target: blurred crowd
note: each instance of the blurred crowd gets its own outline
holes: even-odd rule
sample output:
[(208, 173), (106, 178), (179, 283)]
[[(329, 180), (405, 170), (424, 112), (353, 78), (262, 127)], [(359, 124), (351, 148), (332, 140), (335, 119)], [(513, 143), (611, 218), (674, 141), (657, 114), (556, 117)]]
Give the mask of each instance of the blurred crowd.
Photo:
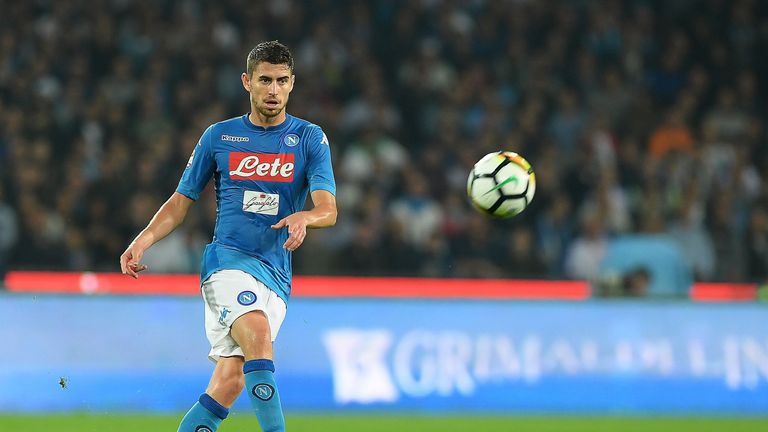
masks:
[[(322, 126), (330, 139), (338, 187), (339, 219), (335, 229), (311, 232), (293, 260), (297, 274), (395, 275), (477, 277), (594, 278), (610, 238), (633, 233), (666, 235), (677, 244), (698, 281), (768, 281), (768, 155), (765, 75), (768, 69), (768, 4), (756, 0), (648, 1), (501, 1), (483, 0), (267, 1), (42, 0), (3, 3), (0, 18), (0, 268), (118, 271), (118, 256), (176, 186), (194, 145), (208, 124), (248, 112), (248, 98), (239, 81), (247, 53), (259, 41), (277, 39), (291, 47), (296, 60), (296, 84), (288, 111)], [(537, 174), (537, 195), (525, 213), (511, 220), (497, 221), (472, 210), (466, 197), (466, 177), (473, 163), (484, 154), (502, 149), (519, 152), (531, 162)], [(155, 272), (195, 272), (216, 218), (212, 186), (179, 229), (148, 252), (145, 260)]]

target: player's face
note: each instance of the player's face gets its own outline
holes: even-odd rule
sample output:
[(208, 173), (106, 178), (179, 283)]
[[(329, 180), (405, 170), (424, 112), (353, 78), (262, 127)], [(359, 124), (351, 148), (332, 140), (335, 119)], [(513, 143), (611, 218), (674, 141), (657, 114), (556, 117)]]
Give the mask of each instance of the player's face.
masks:
[(287, 65), (283, 64), (274, 64), (266, 62), (261, 62), (256, 66), (251, 77), (244, 73), (243, 76), (243, 86), (249, 91), (251, 106), (253, 111), (266, 118), (271, 118), (282, 114), (289, 99), (289, 95), (293, 88), (295, 77)]

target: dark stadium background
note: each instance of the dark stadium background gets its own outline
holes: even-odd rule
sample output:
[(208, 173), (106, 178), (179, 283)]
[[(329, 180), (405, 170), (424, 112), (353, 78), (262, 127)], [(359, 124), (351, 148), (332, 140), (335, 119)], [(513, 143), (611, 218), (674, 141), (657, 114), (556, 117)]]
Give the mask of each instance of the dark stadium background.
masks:
[[(248, 51), (259, 41), (277, 39), (291, 47), (296, 60), (296, 84), (287, 111), (322, 126), (330, 140), (338, 189), (339, 217), (336, 228), (311, 232), (294, 257), (295, 274), (305, 276), (358, 276), (519, 280), (587, 281), (594, 296), (636, 297), (618, 305), (634, 311), (655, 304), (651, 297), (675, 298), (674, 307), (690, 308), (693, 286), (727, 302), (738, 297), (766, 324), (765, 312), (756, 301), (768, 279), (768, 87), (768, 4), (755, 0), (540, 1), (442, 0), (398, 1), (88, 1), (0, 1), (0, 277), (29, 271), (118, 272), (118, 256), (173, 190), (201, 133), (211, 123), (245, 113), (248, 100), (239, 80)], [(530, 161), (537, 175), (537, 193), (530, 207), (513, 220), (497, 221), (472, 210), (466, 195), (466, 177), (473, 163), (484, 154), (504, 149), (518, 152)], [(216, 214), (211, 187), (180, 228), (145, 255), (152, 274), (198, 272), (200, 251), (210, 239)], [(675, 251), (675, 269), (683, 283), (650, 284), (659, 260), (643, 241), (650, 239)], [(619, 241), (639, 241), (629, 248), (644, 264), (605, 269)], [(758, 355), (758, 394), (765, 397), (768, 361)], [(26, 294), (0, 294), (0, 305), (38, 296), (34, 287)], [(768, 352), (768, 336), (753, 327), (763, 352)], [(737, 320), (741, 306), (729, 302), (727, 320)], [(14, 422), (14, 410), (0, 403), (5, 419)], [(28, 323), (3, 323), (21, 332)], [(0, 352), (6, 358), (17, 354), (7, 345)], [(439, 310), (439, 306), (424, 300), (425, 310)]]

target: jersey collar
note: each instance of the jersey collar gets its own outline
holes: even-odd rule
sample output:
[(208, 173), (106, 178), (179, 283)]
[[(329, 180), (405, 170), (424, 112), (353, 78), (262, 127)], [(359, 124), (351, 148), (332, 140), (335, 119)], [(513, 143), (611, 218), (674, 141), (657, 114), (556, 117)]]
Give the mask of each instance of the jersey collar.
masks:
[(255, 125), (251, 122), (249, 118), (250, 112), (249, 112), (242, 116), (243, 124), (244, 122), (245, 126), (253, 130), (263, 132), (279, 131), (287, 128), (289, 124), (293, 118), (291, 115), (286, 113), (286, 120), (279, 124), (274, 126), (264, 127)]

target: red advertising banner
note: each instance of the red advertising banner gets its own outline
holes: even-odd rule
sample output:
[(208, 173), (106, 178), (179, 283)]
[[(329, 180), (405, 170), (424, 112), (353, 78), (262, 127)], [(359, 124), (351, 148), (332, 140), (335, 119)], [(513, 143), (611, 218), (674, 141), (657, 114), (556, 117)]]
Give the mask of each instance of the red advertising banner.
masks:
[[(293, 282), (292, 297), (350, 297), (373, 298), (454, 298), (507, 299), (585, 300), (590, 297), (590, 286), (584, 281), (550, 281), (528, 280), (388, 278), (358, 277), (330, 277), (296, 276)], [(60, 293), (147, 295), (197, 295), (199, 291), (199, 277), (195, 275), (161, 275), (143, 274), (136, 280), (118, 273), (9, 272), (5, 280), (6, 288), (13, 292)]]
[[(293, 283), (292, 297), (329, 298), (347, 297), (352, 298), (421, 298), (446, 299), (553, 300), (582, 301), (591, 298), (591, 289), (588, 281), (567, 281), (500, 279), (448, 279), (348, 277), (296, 276)], [(19, 272), (8, 272), (5, 282), (6, 289), (11, 292), (134, 295), (199, 295), (199, 277), (195, 275), (170, 275), (144, 274), (135, 280), (119, 273)], [(755, 301), (757, 288), (755, 284), (695, 283), (690, 292), (690, 298), (696, 301)]]

